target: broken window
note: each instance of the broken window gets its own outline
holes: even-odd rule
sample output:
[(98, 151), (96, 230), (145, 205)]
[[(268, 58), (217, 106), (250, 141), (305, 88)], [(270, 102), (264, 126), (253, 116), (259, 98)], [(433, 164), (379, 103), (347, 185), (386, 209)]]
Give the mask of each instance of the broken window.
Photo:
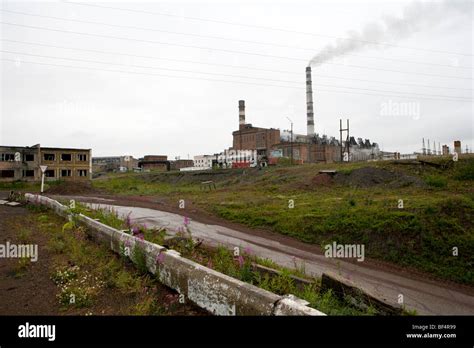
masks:
[(45, 153), (44, 156), (44, 160), (47, 161), (55, 161), (55, 154), (47, 153)]
[(72, 159), (72, 155), (70, 154), (63, 154), (65, 153), (61, 154), (61, 160), (64, 161), (71, 161)]
[(78, 157), (78, 161), (87, 161), (87, 155), (85, 154), (78, 154), (77, 157)]
[(55, 171), (52, 169), (48, 170), (46, 170), (45, 173), (45, 177), (55, 177)]
[(34, 154), (25, 154), (24, 159), (24, 160), (28, 162), (30, 161), (34, 161)]
[(3, 161), (14, 161), (15, 159), (15, 155), (11, 153), (2, 153), (0, 156), (0, 160)]
[(71, 175), (71, 170), (69, 169), (62, 169), (61, 172), (61, 177), (70, 177)]
[(81, 177), (86, 177), (87, 175), (87, 170), (78, 170), (78, 176)]
[(14, 170), (2, 170), (1, 173), (1, 177), (4, 178), (13, 178), (15, 175)]
[(34, 170), (23, 170), (23, 177), (34, 177)]

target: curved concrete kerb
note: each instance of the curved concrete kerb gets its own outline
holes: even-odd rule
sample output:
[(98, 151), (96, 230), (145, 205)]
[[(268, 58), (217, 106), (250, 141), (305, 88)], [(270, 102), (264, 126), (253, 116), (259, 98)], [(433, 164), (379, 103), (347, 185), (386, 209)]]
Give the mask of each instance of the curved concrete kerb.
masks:
[[(326, 314), (307, 306), (308, 303), (292, 295), (280, 296), (265, 290), (218, 272), (181, 256), (179, 252), (169, 250), (164, 247), (147, 241), (106, 225), (82, 214), (74, 214), (74, 220), (86, 226), (88, 234), (96, 241), (106, 245), (115, 252), (129, 257), (137, 266), (144, 266), (150, 273), (155, 274), (162, 283), (184, 295), (186, 299), (216, 315), (303, 315), (318, 316)], [(37, 204), (41, 204), (53, 209), (56, 213), (67, 218), (71, 213), (67, 207), (54, 200), (44, 196), (28, 194), (24, 195), (27, 201)], [(140, 250), (139, 254), (133, 251)], [(145, 258), (140, 260), (140, 256)]]

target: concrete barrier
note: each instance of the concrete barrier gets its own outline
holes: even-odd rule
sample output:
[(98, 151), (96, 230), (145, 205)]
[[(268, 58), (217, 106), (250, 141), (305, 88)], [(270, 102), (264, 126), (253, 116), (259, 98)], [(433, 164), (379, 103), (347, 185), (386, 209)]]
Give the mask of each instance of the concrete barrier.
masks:
[[(297, 298), (292, 295), (281, 296), (231, 277), (208, 268), (191, 260), (184, 258), (177, 252), (164, 247), (138, 238), (101, 223), (82, 214), (75, 214), (73, 220), (87, 227), (87, 232), (94, 240), (107, 246), (116, 253), (123, 253), (128, 250), (128, 255), (136, 265), (144, 261), (148, 271), (157, 276), (161, 283), (175, 290), (200, 307), (216, 315), (285, 315), (320, 316), (325, 314), (313, 308), (307, 306), (308, 302)], [(60, 215), (66, 217), (71, 215), (67, 207), (54, 200), (44, 196), (25, 194), (26, 201), (38, 204), (42, 204), (52, 209)], [(140, 254), (144, 256), (146, 260), (139, 260)]]
[(331, 272), (326, 272), (322, 274), (321, 283), (321, 289), (324, 291), (331, 289), (335, 295), (342, 299), (349, 297), (354, 305), (362, 309), (367, 309), (370, 305), (377, 310), (380, 314), (387, 315), (401, 315), (403, 311), (403, 308), (395, 304), (393, 304), (382, 298), (373, 294), (368, 290), (363, 288), (359, 285), (356, 285), (350, 281)]

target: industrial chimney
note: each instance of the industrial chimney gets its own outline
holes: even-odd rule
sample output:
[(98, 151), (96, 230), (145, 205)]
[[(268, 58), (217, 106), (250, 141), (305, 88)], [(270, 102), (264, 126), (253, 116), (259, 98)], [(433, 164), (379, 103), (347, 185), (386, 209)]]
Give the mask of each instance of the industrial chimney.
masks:
[(312, 88), (311, 71), (311, 67), (309, 66), (307, 67), (306, 68), (306, 89), (307, 111), (307, 135), (309, 136), (313, 136), (314, 134), (314, 123), (313, 102)]
[(245, 101), (243, 100), (239, 100), (239, 129), (240, 129), (244, 128), (245, 124)]

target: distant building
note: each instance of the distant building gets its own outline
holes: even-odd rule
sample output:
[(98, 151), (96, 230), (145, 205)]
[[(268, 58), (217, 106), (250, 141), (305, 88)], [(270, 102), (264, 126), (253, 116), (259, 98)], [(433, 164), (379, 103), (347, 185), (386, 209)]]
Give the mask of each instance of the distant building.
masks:
[(442, 154), (445, 155), (449, 155), (450, 153), (449, 146), (447, 145), (443, 145), (442, 148)]
[(119, 172), (132, 171), (138, 167), (138, 160), (131, 156), (109, 156), (105, 157), (93, 157), (92, 159), (93, 173), (106, 172)]
[(280, 142), (280, 129), (254, 127), (250, 124), (245, 124), (245, 102), (241, 99), (239, 102), (239, 130), (233, 132), (233, 144), (232, 149), (237, 150), (256, 150), (259, 157), (265, 160), (269, 156), (269, 152), (272, 146)]
[(205, 168), (212, 168), (213, 164), (213, 160), (214, 162), (216, 158), (216, 156), (212, 155), (201, 155), (197, 156), (194, 156), (193, 165), (194, 167)]
[(179, 170), (183, 168), (186, 168), (193, 167), (194, 163), (194, 161), (189, 159), (178, 159), (174, 161), (170, 161), (170, 170)]
[(171, 163), (168, 160), (166, 155), (148, 155), (138, 160), (138, 166), (143, 170), (165, 171), (169, 171), (171, 167)]
[(46, 147), (42, 147), (38, 144), (30, 147), (6, 146), (0, 146), (0, 181), (15, 181), (19, 180), (26, 181), (40, 181), (42, 174), (39, 166), (47, 166), (45, 173), (45, 180), (87, 180), (91, 178), (92, 170), (91, 153), (91, 149), (58, 148)]
[(257, 150), (238, 150), (231, 148), (226, 150), (225, 150), (219, 154), (217, 154), (216, 165), (221, 168), (242, 168), (256, 166), (257, 164), (257, 160), (262, 158), (263, 156), (257, 156)]
[(454, 152), (458, 153), (460, 155), (462, 153), (461, 146), (461, 141), (457, 140), (458, 141), (454, 141)]

